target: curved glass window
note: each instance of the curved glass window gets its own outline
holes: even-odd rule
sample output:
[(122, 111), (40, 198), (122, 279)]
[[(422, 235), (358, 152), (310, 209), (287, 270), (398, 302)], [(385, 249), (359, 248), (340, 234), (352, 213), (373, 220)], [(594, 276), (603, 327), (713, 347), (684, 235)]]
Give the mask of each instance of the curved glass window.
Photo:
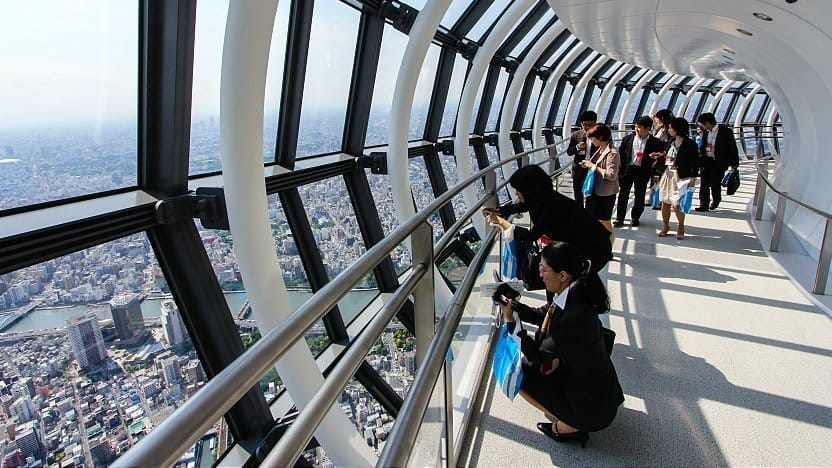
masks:
[[(197, 3), (194, 57), (189, 167), (189, 175), (196, 175), (221, 170), (219, 131), (220, 133), (219, 114), (220, 86), (222, 53), (229, 0), (219, 0)], [(274, 157), (283, 73), (287, 30), (290, 2), (279, 2), (271, 43), (266, 84), (264, 125), (263, 161), (268, 162), (274, 161)]]
[(545, 63), (544, 67), (550, 69), (556, 66), (560, 57), (568, 50), (580, 42), (576, 39), (574, 40), (565, 40), (563, 44), (557, 49)]
[[(399, 70), (408, 39), (405, 35), (386, 24), (384, 32), (373, 96), (365, 146), (370, 146), (383, 143), (389, 140), (389, 130), (391, 105)], [(421, 139), (423, 135), (427, 112), (438, 63), (439, 51), (437, 47), (430, 47), (421, 70), (414, 97), (409, 134), (410, 139)], [(448, 102), (452, 101), (450, 92)]]
[(571, 124), (563, 122), (567, 106), (572, 94), (573, 90), (572, 84), (568, 83), (565, 86), (563, 94), (559, 103), (556, 110), (556, 114), (554, 122), (554, 127), (563, 126), (567, 127), (564, 131), (564, 136), (568, 136), (570, 131), (569, 128), (571, 128)]
[(460, 55), (456, 55), (449, 85), (448, 93), (444, 109), (440, 127), (440, 136), (452, 136), (455, 132), (455, 128), (456, 118), (462, 91), (467, 74), (468, 62)]
[(509, 74), (505, 69), (501, 67), (495, 89), (494, 97), (493, 97), (486, 126), (486, 129), (496, 131), (507, 87)]
[(542, 90), (542, 80), (535, 78), (532, 89), (528, 105), (524, 112), (525, 115), (523, 123), (523, 128), (530, 128), (533, 122), (537, 105), (540, 98), (540, 94)]
[(553, 11), (550, 9), (538, 20), (530, 30), (518, 43), (509, 54), (510, 56), (517, 57), (528, 47), (532, 40), (536, 38), (537, 36), (552, 19), (555, 16)]
[(350, 85), (350, 80), (345, 78), (343, 73), (332, 73), (333, 69), (346, 71), (352, 69), (359, 18), (359, 14), (353, 9), (339, 2), (317, 2), (313, 11), (306, 75), (304, 83), (303, 100), (296, 155), (300, 157), (315, 154), (334, 152), (340, 150)]
[(614, 110), (611, 122), (618, 124), (624, 105), (629, 98), (630, 92), (623, 88), (621, 94)]
[(452, 0), (441, 21), (440, 24), (449, 29), (453, 26), (462, 15), (471, 2), (467, 0)]
[(476, 23), (471, 29), (467, 37), (482, 44), (486, 40), (484, 35), (497, 20), (500, 15), (509, 7), (505, 2), (494, 1), (482, 15)]
[(139, 10), (135, 2), (113, 2), (106, 0), (95, 0), (81, 3), (53, 1), (44, 8), (44, 2), (0, 2), (0, 17), (6, 18), (0, 30), (0, 59), (4, 72), (0, 73), (0, 186), (0, 210), (14, 208), (137, 185), (138, 162), (137, 127)]
[[(370, 169), (366, 169), (365, 172), (385, 236), (391, 234), (399, 225), (389, 177), (385, 175), (373, 174)], [(401, 244), (389, 254), (397, 274), (401, 273), (411, 266), (412, 262), (409, 251), (405, 248), (404, 244)]]

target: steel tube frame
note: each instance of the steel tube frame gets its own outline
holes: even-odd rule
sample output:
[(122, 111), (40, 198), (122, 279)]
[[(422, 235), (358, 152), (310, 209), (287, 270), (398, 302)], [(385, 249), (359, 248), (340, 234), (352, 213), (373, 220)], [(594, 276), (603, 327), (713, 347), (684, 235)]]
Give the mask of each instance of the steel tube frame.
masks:
[(290, 466), (298, 458), (320, 423), (327, 410), (337, 399), (345, 385), (363, 362), (364, 358), (386, 326), (407, 299), (409, 295), (431, 269), (429, 264), (420, 263), (414, 265), (411, 273), (398, 290), (392, 294), (388, 301), (355, 340), (329, 375), (324, 384), (312, 398), (309, 405), (300, 412), (298, 417), (263, 461), (263, 466)]

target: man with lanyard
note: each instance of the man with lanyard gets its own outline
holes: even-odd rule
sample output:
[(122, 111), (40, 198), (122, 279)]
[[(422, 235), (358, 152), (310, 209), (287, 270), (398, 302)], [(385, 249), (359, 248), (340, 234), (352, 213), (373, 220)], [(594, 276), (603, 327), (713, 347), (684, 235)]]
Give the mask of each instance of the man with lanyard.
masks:
[(584, 199), (582, 189), (584, 179), (587, 173), (587, 169), (582, 167), (580, 163), (589, 156), (593, 154), (596, 148), (590, 144), (587, 132), (595, 126), (597, 121), (597, 114), (593, 111), (585, 111), (580, 115), (581, 129), (572, 133), (567, 151), (567, 154), (573, 156), (572, 175), (572, 179), (574, 199), (582, 206), (584, 206)]
[(636, 121), (634, 133), (629, 134), (622, 139), (619, 148), (619, 153), (621, 161), (621, 174), (619, 178), (619, 188), (615, 226), (619, 227), (623, 226), (631, 189), (635, 185), (634, 201), (631, 213), (632, 226), (637, 227), (640, 223), (640, 217), (644, 210), (644, 201), (648, 182), (651, 176), (653, 160), (648, 157), (651, 153), (663, 151), (665, 145), (661, 140), (650, 134), (653, 121), (649, 116), (642, 116)]
[(699, 149), (700, 155), (699, 159), (701, 183), (699, 194), (699, 205), (694, 211), (703, 212), (716, 209), (721, 201), (721, 181), (726, 170), (731, 166), (734, 171), (738, 169), (739, 161), (737, 144), (731, 129), (724, 125), (717, 125), (714, 113), (702, 113), (697, 120), (703, 133)]

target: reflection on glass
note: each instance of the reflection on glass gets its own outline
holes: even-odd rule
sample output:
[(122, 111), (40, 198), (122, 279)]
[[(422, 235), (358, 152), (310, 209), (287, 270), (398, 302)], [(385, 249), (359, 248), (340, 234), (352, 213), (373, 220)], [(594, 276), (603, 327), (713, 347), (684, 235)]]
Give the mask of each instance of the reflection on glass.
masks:
[(316, 2), (313, 12), (306, 75), (304, 82), (303, 101), (297, 149), (297, 157), (337, 151), (340, 149), (350, 83), (342, 74), (332, 73), (333, 70), (348, 70), (352, 68), (359, 16), (355, 10), (340, 2)]
[(7, 19), (0, 28), (0, 62), (4, 71), (0, 75), (0, 188), (0, 210), (73, 197), (136, 185), (137, 181), (138, 23), (138, 10), (135, 3), (95, 0), (81, 4), (69, 2), (24, 2), (0, 2), (0, 17)]

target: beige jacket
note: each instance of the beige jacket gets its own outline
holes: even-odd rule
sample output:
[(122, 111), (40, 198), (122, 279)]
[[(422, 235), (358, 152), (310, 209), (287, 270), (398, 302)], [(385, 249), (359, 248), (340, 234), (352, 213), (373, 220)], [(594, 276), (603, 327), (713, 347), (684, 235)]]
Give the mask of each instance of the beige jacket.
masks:
[(590, 161), (595, 162), (600, 161), (598, 168), (595, 172), (594, 194), (598, 196), (608, 196), (617, 194), (619, 190), (619, 185), (618, 180), (620, 172), (620, 157), (617, 150), (610, 144), (607, 148), (598, 154), (594, 154)]

